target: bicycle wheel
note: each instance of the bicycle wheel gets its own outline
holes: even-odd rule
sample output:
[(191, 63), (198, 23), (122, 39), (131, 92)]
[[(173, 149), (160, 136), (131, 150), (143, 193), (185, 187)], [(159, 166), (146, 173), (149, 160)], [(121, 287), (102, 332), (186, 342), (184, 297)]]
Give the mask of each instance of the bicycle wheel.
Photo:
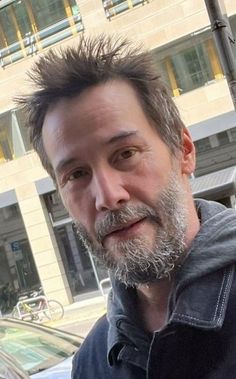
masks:
[(27, 321), (37, 321), (39, 320), (39, 316), (37, 314), (29, 313), (30, 314), (22, 315), (21, 318), (22, 320)]
[(19, 318), (19, 313), (16, 307), (14, 307), (12, 313), (11, 312), (11, 317), (19, 319), (20, 317)]
[(64, 307), (58, 301), (52, 300), (48, 300), (48, 310), (47, 308), (44, 312), (44, 315), (50, 320), (56, 321), (62, 319), (62, 318), (64, 315)]

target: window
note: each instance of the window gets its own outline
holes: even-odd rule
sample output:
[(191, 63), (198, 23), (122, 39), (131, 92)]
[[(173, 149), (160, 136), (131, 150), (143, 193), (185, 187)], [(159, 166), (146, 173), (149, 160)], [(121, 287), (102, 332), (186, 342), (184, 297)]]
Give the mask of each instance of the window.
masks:
[(230, 143), (229, 138), (227, 131), (223, 131), (225, 132), (221, 132), (217, 134), (217, 137), (219, 141), (220, 146), (226, 145)]
[(232, 141), (236, 141), (236, 127), (235, 127), (230, 130), (231, 136)]
[(202, 153), (200, 152), (204, 152), (211, 149), (212, 148), (211, 146), (210, 139), (207, 137), (202, 139), (194, 142), (195, 145), (197, 154)]
[(13, 142), (12, 138), (11, 123), (11, 116), (10, 112), (8, 112), (0, 116), (0, 162), (3, 162), (8, 161), (13, 159), (14, 153)]
[(62, 221), (61, 220), (69, 219), (70, 217), (63, 204), (59, 195), (57, 191), (54, 192), (45, 194), (44, 197), (45, 202), (46, 206), (51, 218), (52, 222), (56, 222), (55, 223)]
[[(9, 283), (12, 290), (24, 289), (33, 287), (35, 285), (39, 286), (40, 284), (38, 275), (34, 260), (28, 239), (27, 238), (26, 231), (18, 204), (13, 204), (0, 209), (0, 281), (0, 285), (3, 284)], [(10, 304), (8, 304), (9, 308)]]
[(0, 8), (0, 63), (3, 67), (27, 56), (34, 54), (42, 49), (83, 30), (82, 22), (78, 6), (75, 0), (29, 0), (27, 1), (13, 1), (7, 6)]
[[(171, 90), (172, 90), (173, 96), (178, 96), (187, 92), (221, 79), (225, 76), (224, 75), (219, 59), (217, 51), (210, 28), (209, 29), (195, 32), (181, 39), (159, 48), (155, 49), (153, 52), (159, 71), (163, 79)], [(236, 35), (236, 16), (230, 17), (230, 23), (233, 35)]]
[(210, 35), (207, 33), (202, 37), (189, 36), (179, 41), (175, 41), (175, 42), (162, 48), (158, 48), (153, 52), (156, 60), (159, 71), (167, 85), (171, 88), (174, 96), (178, 96), (187, 92), (208, 84), (215, 80), (223, 78), (223, 74), (216, 51), (214, 43)]
[(190, 47), (176, 54), (171, 57), (172, 64), (178, 87), (182, 93), (186, 92), (193, 89), (200, 87), (214, 78), (213, 74), (204, 44), (199, 44), (196, 46)]
[(24, 114), (20, 111), (15, 111), (13, 110), (0, 114), (0, 163), (15, 159), (23, 155), (28, 151), (32, 149), (29, 139), (28, 133), (24, 125)]
[(105, 12), (107, 18), (110, 19), (113, 17), (138, 5), (143, 5), (149, 2), (148, 0), (125, 0), (127, 1), (121, 0), (103, 0), (103, 4)]
[(19, 110), (12, 111), (12, 117), (14, 117), (15, 123), (15, 128), (19, 127), (18, 128), (20, 137), (22, 140), (22, 144), (24, 145), (24, 149), (23, 153), (25, 154), (27, 152), (32, 150), (33, 148), (31, 142), (30, 144), (30, 139), (29, 135), (28, 130), (25, 125), (25, 115), (22, 110), (18, 109)]

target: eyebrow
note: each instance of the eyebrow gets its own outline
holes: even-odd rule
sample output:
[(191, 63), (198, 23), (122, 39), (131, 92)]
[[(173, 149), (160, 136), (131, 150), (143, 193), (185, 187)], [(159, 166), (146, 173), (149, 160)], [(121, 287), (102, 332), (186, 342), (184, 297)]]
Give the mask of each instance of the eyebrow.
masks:
[(70, 159), (65, 159), (61, 160), (55, 168), (54, 171), (57, 175), (58, 174), (66, 167), (69, 166), (75, 162), (76, 162), (76, 159), (74, 158), (68, 158)]
[[(132, 136), (137, 134), (139, 132), (136, 130), (132, 131), (125, 131), (118, 134), (105, 141), (105, 145), (111, 144), (116, 142), (122, 140), (126, 139)], [(75, 162), (77, 162), (77, 159), (75, 158), (67, 158), (69, 159), (65, 159), (61, 160), (55, 168), (55, 173), (58, 174), (66, 167), (71, 165)]]
[(112, 137), (105, 142), (105, 144), (111, 144), (123, 139), (129, 138), (131, 136), (136, 135), (138, 131), (136, 130), (132, 131), (122, 132)]

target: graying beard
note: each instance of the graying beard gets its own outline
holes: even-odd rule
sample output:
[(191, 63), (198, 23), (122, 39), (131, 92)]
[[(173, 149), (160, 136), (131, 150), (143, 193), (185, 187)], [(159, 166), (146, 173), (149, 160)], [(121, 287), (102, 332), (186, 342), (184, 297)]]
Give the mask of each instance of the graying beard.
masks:
[[(185, 249), (185, 245), (184, 241), (186, 228), (185, 223), (185, 212), (182, 199), (185, 194), (180, 187), (174, 175), (170, 180), (168, 188), (163, 192), (161, 198), (158, 202), (156, 208), (164, 210), (165, 217), (161, 220), (163, 224), (161, 229), (156, 231), (156, 240), (153, 247), (150, 248), (144, 238), (142, 240), (138, 238), (135, 239), (117, 243), (115, 248), (118, 252), (119, 259), (114, 259), (114, 254), (104, 248), (100, 243), (95, 247), (86, 231), (82, 225), (76, 223), (78, 227), (78, 236), (87, 248), (95, 258), (109, 269), (116, 278), (128, 286), (135, 286), (139, 284), (144, 284), (156, 281), (170, 276), (183, 253)], [(118, 219), (114, 212), (104, 222), (100, 229), (102, 234), (111, 221), (116, 223)], [(126, 213), (133, 211), (127, 207), (123, 216), (122, 212), (117, 213), (120, 222), (129, 219)], [(136, 215), (134, 210), (133, 214)]]
[(102, 262), (106, 262), (106, 264), (116, 278), (128, 286), (135, 286), (139, 284), (144, 284), (154, 282), (157, 280), (169, 277), (183, 253), (185, 247), (184, 240), (184, 225), (179, 220), (178, 224), (179, 228), (178, 232), (176, 231), (174, 239), (169, 240), (165, 233), (158, 234), (157, 240), (152, 248), (149, 247), (147, 241), (139, 239), (130, 240), (125, 242), (121, 242), (116, 245), (116, 249), (121, 257), (117, 263), (114, 259), (110, 259), (110, 253), (103, 248), (96, 257)]
[[(144, 242), (139, 240), (128, 241), (123, 248), (120, 245), (120, 250), (124, 256), (120, 263), (113, 266), (111, 269), (117, 279), (118, 279), (128, 286), (135, 286), (139, 284), (144, 284), (154, 282), (157, 280), (169, 277), (175, 266), (182, 254), (184, 249), (184, 238), (179, 236), (178, 241), (172, 241), (173, 245), (168, 243), (163, 242), (160, 247), (160, 243), (156, 244), (151, 250)], [(128, 254), (126, 256), (126, 250)], [(175, 249), (172, 248), (175, 246)]]
[(87, 240), (83, 241), (96, 260), (97, 260), (104, 265), (104, 261), (107, 268), (113, 275), (127, 286), (136, 286), (139, 284), (144, 284), (154, 282), (157, 280), (169, 277), (183, 253), (185, 245), (183, 228), (181, 226), (179, 233), (176, 234), (176, 239), (171, 241), (166, 241), (163, 235), (161, 246), (159, 241), (152, 249), (149, 248), (147, 243), (143, 240), (137, 239), (130, 240), (125, 242), (121, 242), (116, 245), (116, 249), (119, 253), (119, 261), (114, 260), (108, 251), (102, 247), (94, 252), (90, 243), (89, 245)]

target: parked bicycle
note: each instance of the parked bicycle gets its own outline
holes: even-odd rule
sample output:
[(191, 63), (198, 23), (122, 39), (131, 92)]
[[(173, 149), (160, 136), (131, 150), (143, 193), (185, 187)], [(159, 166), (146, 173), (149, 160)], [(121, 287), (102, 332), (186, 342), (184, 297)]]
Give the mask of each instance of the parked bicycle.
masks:
[(17, 318), (24, 320), (37, 321), (42, 321), (44, 317), (50, 320), (55, 321), (61, 319), (64, 315), (64, 309), (63, 305), (59, 302), (55, 300), (48, 300), (46, 296), (43, 294), (42, 290), (38, 290), (40, 291), (35, 291), (29, 296), (20, 297), (19, 300), (14, 308), (12, 313), (12, 317)]

